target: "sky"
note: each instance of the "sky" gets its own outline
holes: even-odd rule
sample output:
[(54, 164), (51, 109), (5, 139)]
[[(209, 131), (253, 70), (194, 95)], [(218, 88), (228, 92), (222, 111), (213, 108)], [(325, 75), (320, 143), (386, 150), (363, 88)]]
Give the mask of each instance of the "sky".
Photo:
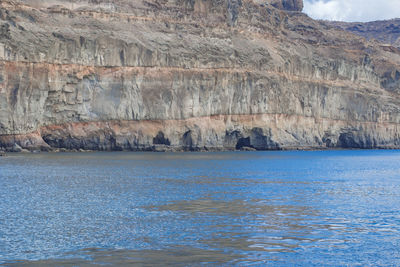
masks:
[(382, 20), (396, 18), (400, 18), (400, 0), (304, 0), (304, 12), (314, 19), (334, 20), (352, 22), (362, 22), (378, 20)]

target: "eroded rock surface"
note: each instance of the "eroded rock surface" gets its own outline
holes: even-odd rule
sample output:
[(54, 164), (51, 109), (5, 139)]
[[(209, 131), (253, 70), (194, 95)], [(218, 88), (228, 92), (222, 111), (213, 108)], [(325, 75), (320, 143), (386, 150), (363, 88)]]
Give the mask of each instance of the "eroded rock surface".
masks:
[(268, 2), (274, 6), (275, 7), (279, 9), (290, 11), (302, 11), (303, 7), (303, 0), (269, 0), (266, 2)]
[(327, 23), (345, 30), (364, 37), (368, 39), (375, 39), (384, 43), (392, 45), (396, 47), (400, 48), (400, 18), (396, 19), (377, 21), (362, 23), (356, 22), (352, 23), (344, 22), (325, 22)]
[(17, 144), (21, 149), (40, 150), (65, 149), (114, 150), (190, 150), (320, 148), (346, 147), (363, 148), (400, 148), (400, 53), (397, 48), (369, 42), (364, 39), (314, 20), (299, 12), (288, 12), (282, 9), (301, 10), (300, 1), (284, 1), (275, 8), (272, 2), (261, 3), (255, 0), (123, 0), (119, 1), (3, 0), (0, 4), (0, 147), (9, 151)]

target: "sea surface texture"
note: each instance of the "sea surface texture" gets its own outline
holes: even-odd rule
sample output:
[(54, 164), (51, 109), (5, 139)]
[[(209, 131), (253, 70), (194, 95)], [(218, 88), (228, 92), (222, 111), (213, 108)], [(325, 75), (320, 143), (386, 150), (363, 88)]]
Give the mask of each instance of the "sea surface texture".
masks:
[(117, 265), (142, 264), (151, 266), (164, 265), (241, 265), (308, 266), (319, 265), (340, 266), (346, 265), (400, 266), (400, 152), (387, 150), (373, 151), (246, 152), (202, 153), (76, 153), (11, 155), (0, 158), (0, 264), (17, 266), (109, 264)]

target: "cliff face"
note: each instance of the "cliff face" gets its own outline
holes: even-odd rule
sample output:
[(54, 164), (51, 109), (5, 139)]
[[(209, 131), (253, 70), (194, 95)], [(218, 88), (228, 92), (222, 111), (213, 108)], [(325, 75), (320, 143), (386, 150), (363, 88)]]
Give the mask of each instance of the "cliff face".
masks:
[[(267, 0), (268, 3), (277, 8), (280, 9), (288, 11), (302, 11), (303, 7), (303, 0)], [(258, 1), (261, 2), (263, 1)]]
[(334, 22), (325, 22), (331, 25), (364, 37), (368, 39), (375, 39), (382, 42), (386, 44), (390, 44), (396, 47), (400, 48), (400, 19), (393, 19), (391, 20), (375, 21), (364, 23), (360, 23)]
[(281, 9), (294, 9), (283, 3), (299, 3), (295, 1), (284, 1), (278, 10), (272, 5), (249, 0), (123, 0), (119, 1), (93, 0), (87, 1), (35, 0), (15, 1), (3, 0), (0, 4), (0, 148), (12, 150), (15, 143), (23, 148), (48, 150), (56, 148), (105, 150), (171, 150), (240, 149), (246, 147), (265, 149), (341, 147), (367, 148), (386, 147), (400, 147), (400, 52), (396, 48), (367, 42), (363, 39), (313, 20), (298, 12), (287, 12)]

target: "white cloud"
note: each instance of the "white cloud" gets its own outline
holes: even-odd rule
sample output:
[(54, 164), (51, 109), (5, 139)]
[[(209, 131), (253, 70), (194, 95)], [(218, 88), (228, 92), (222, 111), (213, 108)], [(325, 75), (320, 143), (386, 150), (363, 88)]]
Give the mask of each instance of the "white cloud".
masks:
[(304, 12), (314, 19), (320, 19), (346, 21), (354, 21), (361, 22), (396, 18), (400, 18), (400, 0), (304, 0)]

